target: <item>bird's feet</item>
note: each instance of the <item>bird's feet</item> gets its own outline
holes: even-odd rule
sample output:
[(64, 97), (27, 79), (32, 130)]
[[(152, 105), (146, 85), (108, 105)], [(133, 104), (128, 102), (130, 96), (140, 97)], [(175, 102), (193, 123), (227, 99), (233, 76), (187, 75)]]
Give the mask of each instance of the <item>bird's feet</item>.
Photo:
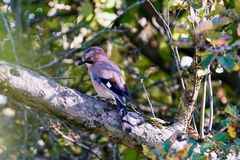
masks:
[(114, 104), (114, 100), (111, 98), (107, 98), (101, 97), (97, 95), (96, 95), (93, 97), (97, 100), (101, 100), (111, 104)]

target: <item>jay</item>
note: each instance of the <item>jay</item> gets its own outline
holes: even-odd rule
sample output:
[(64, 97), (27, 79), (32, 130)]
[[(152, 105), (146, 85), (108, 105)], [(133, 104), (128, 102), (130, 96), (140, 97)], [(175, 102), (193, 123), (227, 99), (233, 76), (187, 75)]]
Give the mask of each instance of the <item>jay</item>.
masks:
[(128, 102), (131, 102), (131, 97), (129, 93), (128, 89), (123, 76), (121, 73), (120, 68), (115, 63), (110, 60), (101, 48), (97, 47), (89, 47), (85, 52), (83, 57), (83, 61), (78, 63), (78, 65), (80, 65), (86, 63), (87, 65), (89, 75), (93, 85), (99, 97), (108, 98), (113, 98), (116, 102), (120, 117), (121, 117), (122, 121), (122, 126), (123, 130), (127, 132), (131, 132), (133, 126), (130, 122), (130, 118), (128, 114), (127, 105)]

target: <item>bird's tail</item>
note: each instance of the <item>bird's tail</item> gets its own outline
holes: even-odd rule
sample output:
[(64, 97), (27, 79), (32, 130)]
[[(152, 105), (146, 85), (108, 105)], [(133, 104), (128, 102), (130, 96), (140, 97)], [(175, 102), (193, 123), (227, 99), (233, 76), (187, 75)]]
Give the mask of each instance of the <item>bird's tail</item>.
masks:
[(132, 130), (133, 125), (130, 123), (130, 119), (127, 109), (127, 107), (120, 102), (120, 101), (116, 99), (117, 106), (119, 111), (119, 114), (122, 120), (122, 129), (126, 132), (130, 133)]

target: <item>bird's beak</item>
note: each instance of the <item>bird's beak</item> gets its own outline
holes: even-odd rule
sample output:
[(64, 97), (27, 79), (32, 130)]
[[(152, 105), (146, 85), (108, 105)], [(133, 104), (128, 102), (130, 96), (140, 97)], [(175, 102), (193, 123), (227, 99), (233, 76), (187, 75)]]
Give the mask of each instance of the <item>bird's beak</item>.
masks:
[(91, 64), (93, 64), (93, 61), (89, 60), (84, 61), (78, 60), (80, 61), (75, 61), (74, 64), (77, 65), (82, 65), (86, 63)]

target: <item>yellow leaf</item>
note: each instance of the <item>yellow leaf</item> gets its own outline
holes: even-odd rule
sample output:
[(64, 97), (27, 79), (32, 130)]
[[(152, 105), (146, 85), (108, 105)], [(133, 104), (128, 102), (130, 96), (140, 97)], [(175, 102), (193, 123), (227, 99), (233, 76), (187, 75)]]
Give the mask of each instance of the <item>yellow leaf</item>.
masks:
[(234, 69), (233, 67), (233, 71), (240, 71), (240, 64), (235, 64)]
[(168, 154), (166, 157), (166, 160), (180, 160), (176, 157), (170, 157)]
[(187, 156), (190, 146), (189, 144), (186, 144), (183, 149), (177, 152), (177, 157), (181, 159), (185, 159)]
[(156, 158), (156, 154), (155, 156), (152, 152), (151, 154), (151, 150), (150, 147), (146, 145), (142, 145), (142, 149), (144, 156), (145, 156), (151, 159), (155, 159)]
[(229, 125), (227, 125), (227, 131), (229, 135), (231, 138), (235, 138), (236, 137), (236, 133), (233, 127)]

